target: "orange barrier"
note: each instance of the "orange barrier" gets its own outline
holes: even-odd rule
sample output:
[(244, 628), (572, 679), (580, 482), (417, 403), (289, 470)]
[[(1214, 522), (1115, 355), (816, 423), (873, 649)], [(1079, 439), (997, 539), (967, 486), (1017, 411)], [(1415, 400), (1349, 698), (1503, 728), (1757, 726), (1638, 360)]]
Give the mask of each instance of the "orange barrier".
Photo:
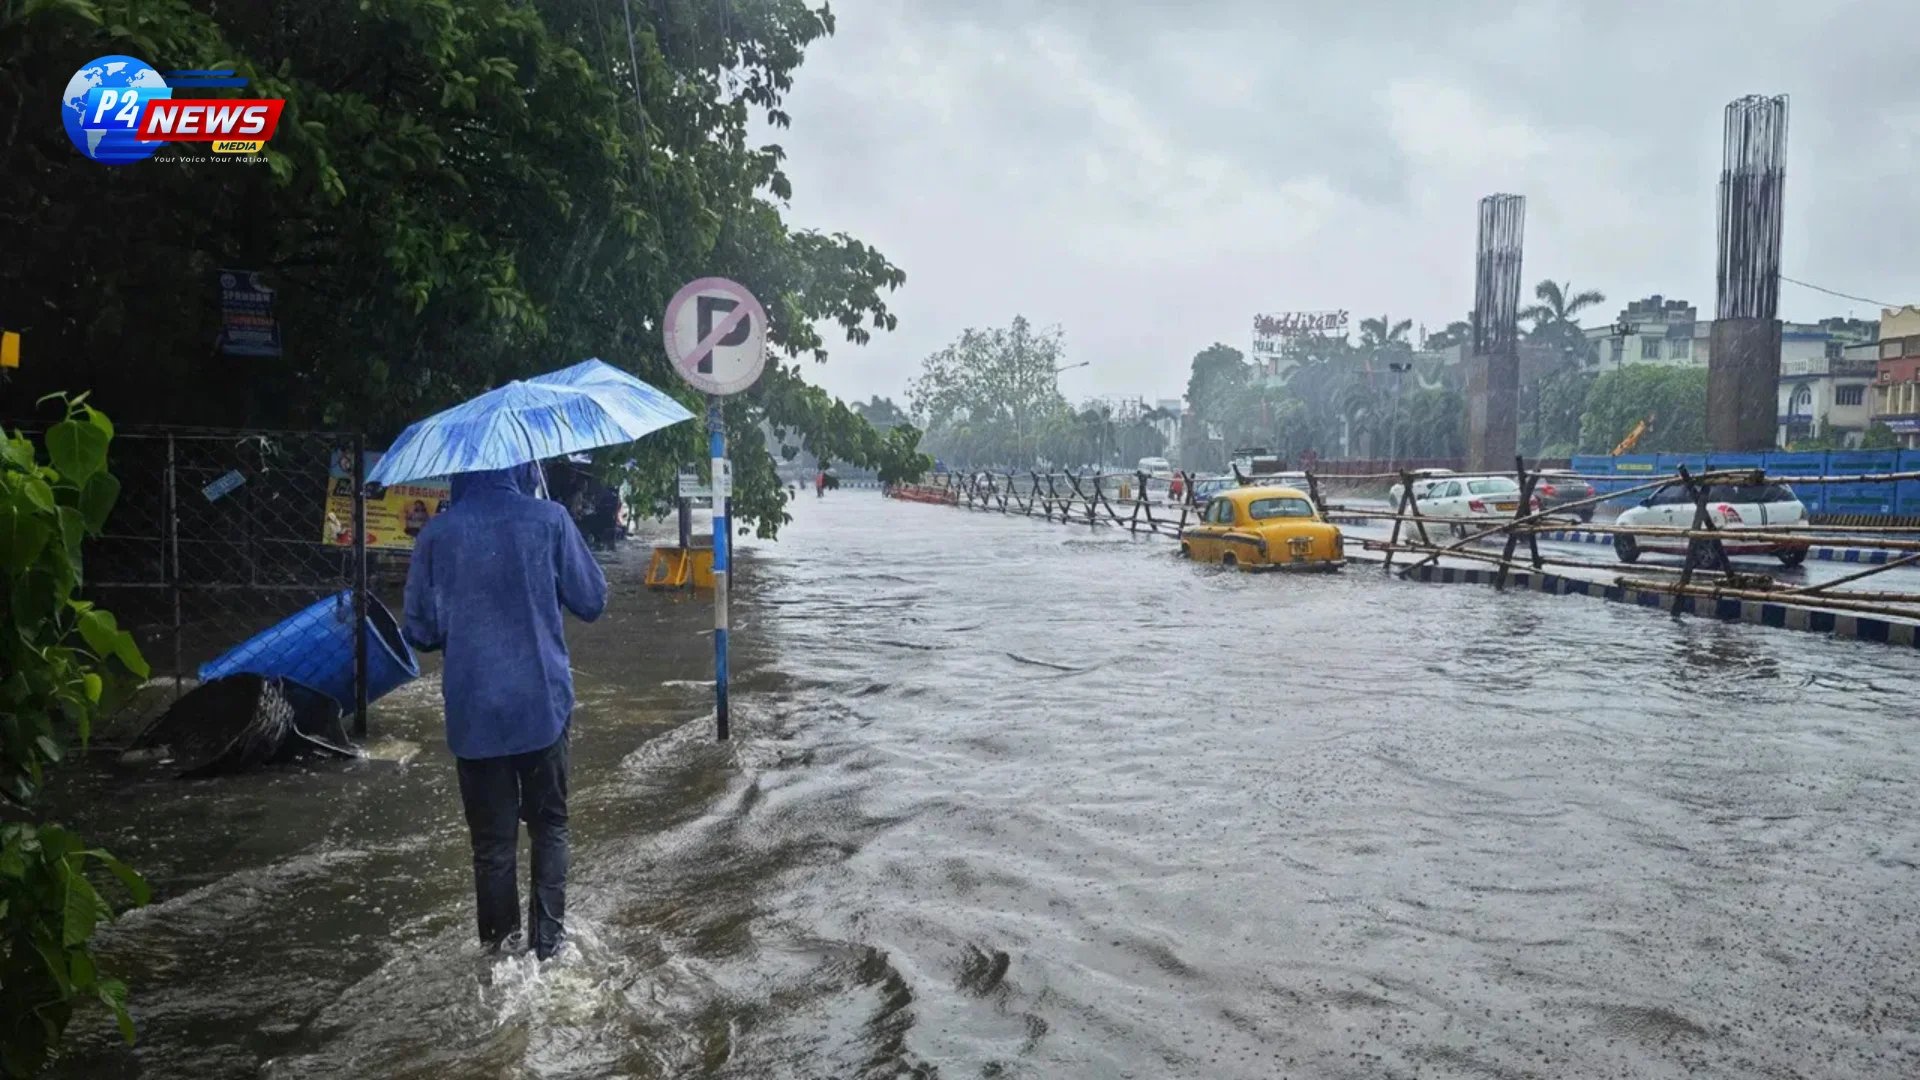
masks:
[(957, 493), (948, 489), (914, 485), (895, 485), (888, 492), (890, 497), (901, 500), (943, 505), (957, 505)]

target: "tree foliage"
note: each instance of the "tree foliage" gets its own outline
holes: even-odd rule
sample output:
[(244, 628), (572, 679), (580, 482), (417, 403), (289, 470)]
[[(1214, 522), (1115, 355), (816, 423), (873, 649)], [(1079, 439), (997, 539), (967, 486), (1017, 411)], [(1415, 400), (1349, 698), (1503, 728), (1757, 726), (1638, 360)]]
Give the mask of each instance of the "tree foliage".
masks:
[(1041, 458), (1041, 443), (1048, 434), (1058, 435), (1059, 419), (1070, 410), (1058, 388), (1057, 371), (1065, 354), (1063, 332), (1057, 327), (1036, 331), (1024, 317), (1016, 316), (1008, 328), (966, 329), (954, 342), (924, 359), (919, 376), (909, 385), (908, 396), (914, 416), (926, 422), (928, 450), (959, 464), (1025, 466)]
[(144, 881), (129, 868), (60, 827), (34, 821), (31, 808), (45, 781), (45, 770), (88, 741), (93, 718), (149, 669), (132, 638), (109, 613), (80, 598), (83, 540), (99, 533), (118, 496), (119, 484), (105, 467), (113, 425), (80, 399), (44, 434), (44, 453), (18, 432), (0, 444), (0, 579), (11, 630), (0, 643), (0, 794), (24, 819), (0, 823), (0, 1073), (13, 1078), (35, 1075), (55, 1053), (77, 1002), (95, 998), (112, 1010), (129, 1042), (135, 1033), (125, 1009), (125, 986), (101, 973), (89, 947), (97, 924), (114, 916), (114, 908), (94, 883), (100, 870), (118, 879), (129, 903), (144, 904), (149, 896)]
[(1580, 450), (1586, 453), (1607, 453), (1642, 420), (1653, 415), (1656, 419), (1635, 450), (1642, 453), (1699, 451), (1707, 448), (1706, 409), (1708, 373), (1705, 368), (1630, 365), (1605, 373), (1593, 381), (1585, 397), (1581, 428)]
[[(698, 404), (667, 368), (657, 320), (669, 296), (688, 279), (716, 273), (745, 283), (767, 307), (777, 357), (760, 386), (727, 404), (726, 422), (737, 446), (735, 515), (768, 531), (784, 520), (782, 493), (756, 434), (763, 422), (862, 466), (907, 474), (921, 464), (908, 429), (879, 438), (852, 412), (810, 394), (796, 360), (827, 355), (817, 324), (832, 324), (856, 344), (896, 323), (883, 298), (905, 278), (881, 253), (846, 235), (792, 230), (780, 218), (790, 190), (779, 145), (754, 145), (750, 120), (785, 126), (784, 99), (807, 47), (833, 30), (832, 13), (797, 0), (662, 0), (635, 7), (631, 39), (620, 7), (591, 0), (324, 0), (203, 5), (180, 0), (66, 0), (0, 6), (0, 233), (20, 241), (0, 269), (0, 322), (27, 335), (26, 380), (80, 380), (125, 418), (186, 423), (361, 427), (376, 436), (506, 380), (598, 355)], [(48, 103), (79, 63), (108, 52), (133, 53), (164, 69), (232, 65), (252, 83), (242, 94), (288, 101), (265, 166), (186, 163), (170, 150), (141, 165), (109, 169), (71, 148)], [(285, 356), (227, 359), (209, 348), (219, 330), (215, 274), (222, 266), (264, 270), (276, 289)], [(696, 424), (641, 443), (633, 476), (664, 491), (679, 463), (706, 457)]]

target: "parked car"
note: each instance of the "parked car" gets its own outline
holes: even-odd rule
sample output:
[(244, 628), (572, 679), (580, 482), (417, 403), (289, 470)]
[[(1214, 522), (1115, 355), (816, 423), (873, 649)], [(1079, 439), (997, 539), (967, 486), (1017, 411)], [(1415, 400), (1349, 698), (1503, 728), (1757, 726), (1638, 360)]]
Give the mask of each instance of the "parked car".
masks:
[(1194, 504), (1204, 507), (1212, 497), (1239, 486), (1234, 477), (1209, 476), (1207, 477), (1196, 477), (1193, 482), (1193, 500)]
[[(1515, 479), (1499, 476), (1443, 478), (1431, 486), (1427, 495), (1418, 499), (1421, 516), (1449, 525), (1455, 536), (1466, 536), (1469, 524), (1484, 526), (1488, 519), (1514, 518), (1519, 503), (1520, 489)], [(1536, 496), (1532, 508), (1538, 509), (1540, 500)]]
[(1305, 493), (1295, 488), (1278, 486), (1234, 487), (1210, 498), (1199, 523), (1182, 531), (1180, 553), (1185, 557), (1234, 569), (1337, 569), (1344, 563), (1343, 536), (1337, 527), (1323, 520)]
[(1156, 477), (1164, 479), (1170, 477), (1172, 473), (1172, 467), (1168, 459), (1161, 457), (1146, 457), (1139, 460), (1137, 467), (1138, 471), (1152, 477)]
[[(1592, 498), (1598, 493), (1590, 483), (1581, 479), (1569, 470), (1542, 470), (1539, 475), (1533, 490), (1542, 508), (1551, 511), (1568, 504)], [(1571, 511), (1583, 522), (1591, 522), (1594, 512), (1594, 505), (1585, 505)]]
[[(1707, 511), (1715, 527), (1736, 535), (1721, 542), (1728, 555), (1774, 555), (1786, 566), (1797, 566), (1806, 559), (1808, 544), (1776, 541), (1742, 541), (1736, 537), (1741, 530), (1776, 532), (1806, 528), (1809, 523), (1805, 507), (1787, 484), (1769, 483), (1744, 485), (1714, 485), (1708, 492)], [(1658, 489), (1618, 517), (1618, 525), (1688, 528), (1694, 524), (1697, 508), (1685, 485), (1677, 482)], [(1643, 551), (1685, 555), (1690, 545), (1685, 537), (1636, 537), (1625, 533), (1615, 535), (1614, 551), (1621, 562), (1634, 563)]]
[[(1434, 485), (1455, 475), (1452, 470), (1441, 468), (1423, 468), (1411, 470), (1414, 481), (1414, 495), (1417, 500), (1423, 502)], [(1403, 485), (1396, 482), (1389, 490), (1388, 498), (1391, 505), (1398, 508), (1403, 496)]]

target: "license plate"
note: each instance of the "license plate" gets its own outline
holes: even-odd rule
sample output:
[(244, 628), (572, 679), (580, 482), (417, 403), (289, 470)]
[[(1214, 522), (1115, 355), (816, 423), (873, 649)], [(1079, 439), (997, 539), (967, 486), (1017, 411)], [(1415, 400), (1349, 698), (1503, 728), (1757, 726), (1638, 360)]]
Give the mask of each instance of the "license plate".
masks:
[(1497, 512), (1505, 512), (1509, 513), (1514, 511), (1516, 504), (1512, 502), (1497, 502), (1492, 505)]
[(1296, 537), (1289, 540), (1290, 550), (1297, 556), (1306, 554), (1311, 550), (1312, 542), (1310, 537)]

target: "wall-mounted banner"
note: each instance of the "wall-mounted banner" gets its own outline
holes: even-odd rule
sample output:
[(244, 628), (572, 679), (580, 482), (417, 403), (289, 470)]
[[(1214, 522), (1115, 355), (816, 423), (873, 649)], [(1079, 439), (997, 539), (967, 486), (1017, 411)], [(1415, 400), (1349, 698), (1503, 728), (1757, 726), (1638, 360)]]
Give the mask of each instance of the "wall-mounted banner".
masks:
[[(382, 489), (379, 497), (366, 500), (366, 544), (369, 549), (411, 550), (418, 532), (435, 516), (451, 506), (450, 484), (442, 478), (403, 483)], [(354, 514), (351, 449), (336, 450), (330, 460), (327, 498), (322, 542), (334, 546), (352, 546)], [(365, 470), (370, 472), (382, 454), (368, 451), (365, 455)]]

